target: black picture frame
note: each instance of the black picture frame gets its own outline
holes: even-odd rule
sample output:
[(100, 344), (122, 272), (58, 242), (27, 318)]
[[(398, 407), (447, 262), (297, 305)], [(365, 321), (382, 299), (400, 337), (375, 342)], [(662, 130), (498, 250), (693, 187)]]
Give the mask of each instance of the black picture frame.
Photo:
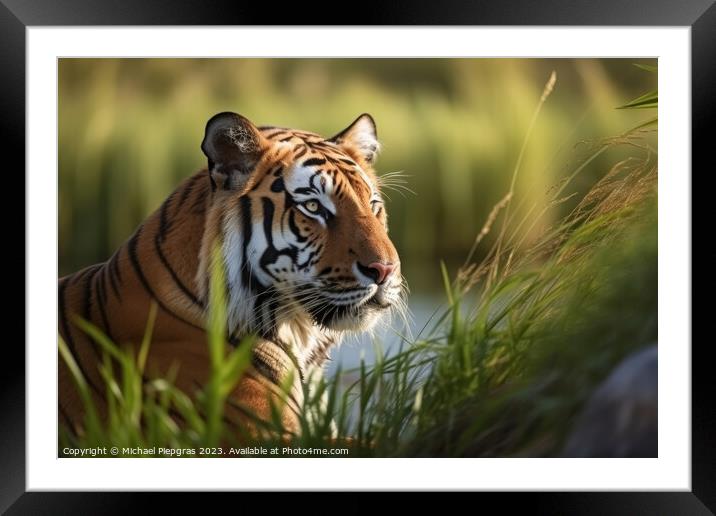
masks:
[[(709, 128), (713, 127), (714, 86), (716, 82), (716, 7), (713, 0), (536, 0), (471, 1), (443, 0), (439, 3), (420, 1), (377, 4), (377, 8), (351, 9), (351, 16), (337, 15), (328, 25), (437, 25), (691, 26), (692, 116), (692, 170), (711, 171)], [(13, 191), (25, 190), (25, 155), (25, 89), (26, 29), (31, 26), (96, 25), (246, 25), (258, 22), (270, 25), (317, 24), (317, 12), (335, 12), (335, 4), (324, 10), (320, 3), (276, 9), (266, 3), (188, 0), (104, 0), (0, 0), (0, 61), (3, 78), (0, 82), (0, 145), (3, 151), (5, 178), (19, 183)], [(551, 493), (495, 494), (503, 511), (527, 502), (533, 510), (554, 514), (709, 514), (716, 510), (716, 412), (713, 408), (714, 376), (708, 354), (711, 339), (697, 339), (693, 333), (692, 352), (692, 492)], [(3, 348), (2, 426), (0, 436), (0, 509), (10, 514), (130, 514), (154, 494), (25, 492), (25, 351), (17, 339), (6, 337)], [(25, 228), (16, 227), (19, 236), (5, 244), (19, 250), (9, 254), (11, 268), (24, 268), (26, 276), (32, 273), (25, 265)], [(713, 289), (715, 281), (706, 274), (695, 283), (692, 294)], [(186, 503), (182, 495), (162, 499), (163, 513)], [(692, 236), (699, 227), (705, 228), (711, 218), (694, 210)], [(17, 209), (5, 198), (6, 221), (15, 221)], [(699, 255), (692, 250), (692, 267), (712, 254)], [(692, 303), (692, 314), (709, 309), (707, 304)], [(699, 203), (692, 199), (692, 208), (705, 207), (709, 202)], [(708, 195), (707, 189), (693, 189), (692, 194)], [(23, 303), (13, 298), (10, 304), (28, 309)], [(19, 284), (19, 274), (8, 274), (6, 281), (14, 278)], [(8, 160), (16, 162), (11, 170)], [(25, 199), (16, 193), (10, 197)]]

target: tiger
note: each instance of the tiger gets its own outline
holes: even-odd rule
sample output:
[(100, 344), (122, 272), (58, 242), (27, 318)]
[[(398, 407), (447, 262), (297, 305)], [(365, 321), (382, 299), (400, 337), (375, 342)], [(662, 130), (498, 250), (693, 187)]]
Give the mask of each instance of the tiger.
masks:
[[(374, 117), (364, 112), (342, 131), (327, 139), (313, 132), (276, 126), (255, 126), (246, 116), (224, 111), (207, 120), (201, 147), (208, 165), (184, 180), (107, 260), (58, 279), (59, 332), (101, 411), (106, 397), (100, 372), (101, 350), (76, 324), (77, 316), (93, 324), (114, 343), (141, 343), (151, 305), (158, 307), (145, 371), (158, 377), (166, 375), (174, 363), (179, 365), (174, 384), (185, 393), (193, 393), (208, 381), (210, 366), (206, 332), (211, 279), (217, 248), (225, 279), (227, 342), (237, 346), (248, 334), (255, 337), (250, 366), (228, 396), (226, 406), (238, 408), (233, 414), (239, 424), (255, 431), (255, 419), (268, 420), (282, 394), (281, 422), (288, 432), (300, 433), (299, 419), (306, 385), (314, 372), (323, 370), (331, 351), (347, 335), (369, 331), (387, 314), (403, 306), (406, 289), (398, 253), (388, 234), (386, 205), (374, 164), (380, 147)], [(59, 360), (58, 418), (65, 427), (80, 433), (85, 410), (66, 362)], [(293, 377), (287, 403), (282, 384)]]

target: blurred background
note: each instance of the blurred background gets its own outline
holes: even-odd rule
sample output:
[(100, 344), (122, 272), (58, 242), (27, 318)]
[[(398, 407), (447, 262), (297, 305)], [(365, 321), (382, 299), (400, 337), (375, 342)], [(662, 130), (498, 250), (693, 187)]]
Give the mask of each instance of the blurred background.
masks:
[[(180, 181), (206, 165), (200, 146), (206, 121), (218, 111), (236, 111), (259, 125), (273, 125), (312, 130), (329, 138), (366, 111), (374, 116), (383, 148), (377, 163), (378, 174), (402, 171), (412, 193), (387, 191), (390, 233), (400, 254), (403, 270), (411, 290), (410, 303), (418, 329), (434, 310), (442, 295), (440, 265), (442, 259), (452, 275), (462, 263), (493, 206), (506, 194), (531, 119), (551, 70), (557, 72), (557, 83), (540, 114), (524, 153), (512, 208), (516, 213), (546, 204), (549, 191), (603, 138), (617, 136), (654, 115), (638, 110), (616, 110), (618, 106), (656, 87), (657, 75), (635, 67), (635, 63), (656, 65), (656, 60), (627, 59), (59, 59), (59, 271), (61, 276), (106, 259), (162, 201)], [(564, 195), (585, 190), (620, 158), (616, 150), (604, 153), (587, 168)], [(579, 199), (546, 211), (524, 240), (525, 246)], [(493, 235), (488, 235), (476, 255), (489, 249)]]

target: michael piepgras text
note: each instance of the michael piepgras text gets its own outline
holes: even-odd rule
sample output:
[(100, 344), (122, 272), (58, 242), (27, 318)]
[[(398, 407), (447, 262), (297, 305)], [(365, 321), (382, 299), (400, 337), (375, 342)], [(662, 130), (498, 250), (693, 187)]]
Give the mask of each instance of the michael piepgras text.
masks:
[(157, 447), (115, 447), (102, 446), (85, 448), (65, 447), (61, 449), (61, 457), (91, 458), (96, 457), (227, 457), (288, 457), (349, 456), (348, 448), (297, 447), (283, 446), (209, 447), (185, 448)]

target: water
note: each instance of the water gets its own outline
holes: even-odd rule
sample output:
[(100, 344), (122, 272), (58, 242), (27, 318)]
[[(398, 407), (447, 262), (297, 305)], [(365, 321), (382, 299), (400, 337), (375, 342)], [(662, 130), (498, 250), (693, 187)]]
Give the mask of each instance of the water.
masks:
[[(396, 354), (402, 341), (404, 348), (418, 336), (425, 337), (446, 307), (445, 301), (437, 296), (429, 296), (411, 295), (408, 300), (408, 304), (412, 317), (409, 328), (404, 330), (402, 321), (394, 317), (390, 324), (382, 324), (371, 334), (366, 334), (345, 337), (343, 343), (331, 351), (331, 360), (326, 369), (327, 376), (332, 376), (339, 367), (344, 371), (358, 367), (362, 356), (367, 366), (373, 364), (376, 359), (375, 344), (378, 343), (382, 349), (382, 354), (388, 356)], [(397, 332), (399, 331), (407, 338), (407, 343)]]

